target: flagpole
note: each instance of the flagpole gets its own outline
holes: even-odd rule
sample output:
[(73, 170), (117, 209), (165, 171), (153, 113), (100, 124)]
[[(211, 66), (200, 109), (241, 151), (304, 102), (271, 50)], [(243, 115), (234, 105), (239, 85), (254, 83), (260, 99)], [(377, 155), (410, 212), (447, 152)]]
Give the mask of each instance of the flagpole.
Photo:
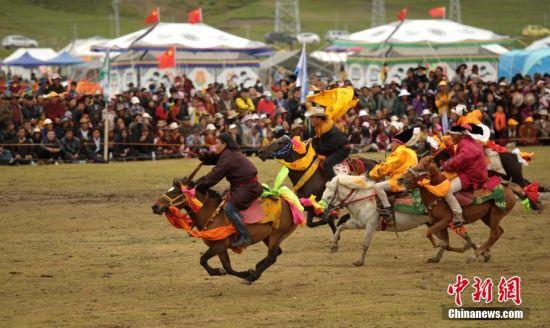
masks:
[(156, 7), (157, 11), (157, 23), (160, 22), (160, 7)]

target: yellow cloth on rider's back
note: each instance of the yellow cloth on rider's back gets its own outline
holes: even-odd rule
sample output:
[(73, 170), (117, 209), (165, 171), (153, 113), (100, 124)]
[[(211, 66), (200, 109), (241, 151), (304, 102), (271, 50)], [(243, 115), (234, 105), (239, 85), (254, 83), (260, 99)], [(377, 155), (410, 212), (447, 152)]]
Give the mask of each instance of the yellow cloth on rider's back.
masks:
[(403, 145), (401, 145), (387, 157), (385, 161), (375, 166), (369, 173), (370, 177), (376, 180), (382, 179), (384, 177), (389, 177), (389, 183), (392, 192), (399, 192), (404, 191), (402, 187), (398, 185), (397, 180), (403, 174), (410, 168), (417, 165), (418, 161), (416, 153), (412, 150)]
[(325, 113), (326, 115), (334, 120), (336, 120), (341, 117), (351, 108), (355, 107), (358, 101), (357, 99), (354, 99), (354, 89), (349, 86), (347, 87), (341, 87), (333, 89), (327, 90), (308, 96), (307, 100), (325, 107), (326, 108)]

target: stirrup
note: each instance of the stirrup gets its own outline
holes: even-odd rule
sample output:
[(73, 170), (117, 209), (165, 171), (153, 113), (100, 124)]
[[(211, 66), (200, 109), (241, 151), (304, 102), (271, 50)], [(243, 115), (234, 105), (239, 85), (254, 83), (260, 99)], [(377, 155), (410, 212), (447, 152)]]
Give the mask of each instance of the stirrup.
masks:
[(242, 235), (240, 235), (238, 240), (231, 244), (233, 245), (230, 245), (234, 248), (245, 247), (249, 246), (251, 243), (251, 242), (250, 238), (246, 238)]

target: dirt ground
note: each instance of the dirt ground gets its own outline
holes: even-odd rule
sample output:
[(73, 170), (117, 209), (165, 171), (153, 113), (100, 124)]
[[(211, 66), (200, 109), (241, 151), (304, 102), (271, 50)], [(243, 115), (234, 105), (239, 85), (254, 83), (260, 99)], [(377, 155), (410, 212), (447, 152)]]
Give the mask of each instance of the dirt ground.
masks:
[[(425, 264), (425, 260), (436, 253), (424, 236), (425, 226), (399, 235), (383, 232), (375, 234), (364, 268), (351, 266), (359, 254), (363, 235), (361, 231), (344, 231), (339, 253), (330, 254), (328, 246), (330, 234), (329, 227), (300, 228), (282, 244), (284, 252), (275, 264), (252, 286), (241, 285), (236, 277), (209, 277), (199, 264), (199, 255), (207, 249), (202, 243), (173, 228), (164, 217), (153, 215), (149, 206), (170, 186), (173, 177), (185, 175), (195, 167), (196, 160), (172, 160), (168, 161), (27, 167), (0, 167), (0, 327), (188, 327), (192, 326), (215, 327), (338, 327), (435, 326), (550, 327), (550, 262), (548, 226), (550, 212), (527, 213), (518, 204), (512, 214), (503, 220), (504, 235), (492, 250), (492, 262), (467, 264), (466, 259), (470, 254), (445, 254), (440, 264)], [(523, 306), (531, 311), (526, 321), (443, 321), (442, 306), (453, 306), (453, 299), (445, 291), (458, 272), (471, 280), (474, 275), (499, 281), (500, 276), (521, 275)], [(536, 152), (535, 161), (525, 169), (527, 177), (550, 185), (550, 148), (533, 148)], [(240, 270), (252, 268), (266, 253), (264, 245), (255, 245), (240, 255), (232, 254), (233, 266)], [(263, 180), (271, 183), (280, 165), (274, 162), (262, 163), (255, 159)], [(468, 229), (476, 242), (483, 242), (489, 231), (483, 224), (475, 224)], [(469, 286), (463, 297), (466, 305), (472, 305)]]

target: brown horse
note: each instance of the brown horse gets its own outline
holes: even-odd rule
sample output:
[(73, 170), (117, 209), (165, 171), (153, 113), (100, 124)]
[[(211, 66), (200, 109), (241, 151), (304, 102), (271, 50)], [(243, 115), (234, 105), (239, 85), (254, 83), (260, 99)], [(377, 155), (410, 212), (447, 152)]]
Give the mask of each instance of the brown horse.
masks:
[[(471, 205), (463, 207), (463, 215), (466, 224), (472, 223), (480, 219), (490, 228), (490, 234), (488, 240), (480, 247), (473, 245), (476, 257), (483, 256), (486, 263), (490, 258), (490, 249), (502, 235), (504, 231), (500, 225), (500, 221), (511, 212), (516, 202), (516, 197), (510, 188), (504, 186), (504, 191), (506, 206), (504, 211), (497, 207), (494, 201), (490, 201), (477, 205)], [(432, 220), (432, 224), (427, 230), (426, 235), (430, 240), (435, 248), (439, 248), (438, 252), (435, 257), (429, 259), (428, 262), (438, 262), (443, 254), (444, 250), (449, 247), (449, 238), (447, 230), (452, 218), (452, 213), (445, 199), (437, 197), (425, 188), (421, 186), (420, 193), (422, 201), (426, 207)], [(410, 190), (416, 188), (419, 180), (426, 178), (430, 180), (432, 185), (438, 185), (447, 178), (439, 171), (431, 156), (427, 156), (420, 160), (419, 164), (402, 175), (398, 182)], [(437, 244), (433, 234), (437, 234), (441, 242)]]
[[(294, 162), (305, 156), (296, 152), (292, 148), (291, 138), (286, 135), (275, 140), (270, 144), (262, 147), (256, 152), (262, 161), (269, 159), (280, 159), (290, 163)], [(299, 189), (295, 191), (299, 198), (308, 198), (312, 195), (315, 195), (317, 200), (321, 200), (327, 181), (326, 177), (319, 167), (308, 180)], [(321, 218), (317, 221), (313, 221), (315, 216), (311, 208), (306, 208), (307, 220), (306, 225), (309, 227), (316, 227), (321, 225), (328, 224), (334, 233), (336, 232), (336, 226), (332, 217), (328, 219)], [(288, 177), (294, 186), (296, 186), (306, 171), (291, 170), (290, 168)], [(363, 163), (366, 172), (369, 172), (378, 162), (365, 158), (360, 158)], [(339, 225), (349, 219), (349, 214), (345, 214), (340, 220)], [(314, 161), (319, 160), (315, 157)], [(307, 147), (311, 147), (310, 143)]]
[[(249, 285), (256, 281), (266, 269), (276, 262), (277, 258), (282, 252), (280, 245), (296, 228), (289, 204), (283, 199), (279, 228), (275, 228), (271, 223), (259, 224), (251, 224), (246, 226), (250, 235), (253, 244), (263, 241), (268, 249), (267, 256), (258, 263), (255, 268), (248, 271), (236, 271), (232, 268), (228, 251), (234, 241), (235, 235), (219, 241), (211, 241), (203, 240), (209, 248), (200, 258), (200, 263), (211, 276), (219, 276), (227, 274), (234, 275), (244, 279), (241, 283)], [(205, 192), (197, 191), (196, 196), (204, 205), (197, 214), (191, 210), (182, 192), (182, 187), (188, 188), (194, 186), (192, 178), (175, 179), (172, 188), (162, 195), (152, 207), (153, 213), (161, 215), (167, 211), (170, 206), (174, 206), (185, 209), (193, 222), (193, 226), (200, 231), (221, 227), (228, 225), (223, 210), (221, 210), (222, 196), (210, 189)], [(208, 260), (217, 255), (222, 264), (223, 268), (213, 268), (208, 264)]]

